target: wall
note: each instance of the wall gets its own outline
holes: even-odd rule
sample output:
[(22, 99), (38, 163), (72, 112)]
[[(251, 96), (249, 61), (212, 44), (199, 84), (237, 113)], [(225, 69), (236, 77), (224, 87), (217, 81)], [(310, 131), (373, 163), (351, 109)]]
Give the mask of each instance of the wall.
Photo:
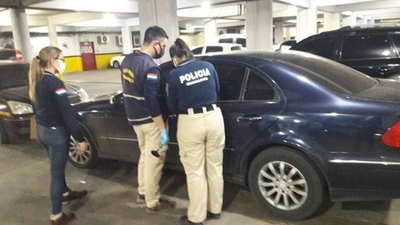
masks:
[[(110, 68), (109, 62), (112, 57), (119, 55), (123, 52), (123, 46), (118, 44), (117, 37), (122, 34), (117, 32), (109, 33), (102, 33), (58, 33), (58, 47), (61, 49), (66, 60), (67, 65), (66, 72), (74, 72), (83, 71), (83, 69), (80, 51), (80, 42), (89, 41), (93, 41), (94, 45), (96, 62), (98, 69)], [(31, 33), (31, 42), (33, 55), (37, 55), (42, 48), (47, 46), (50, 44), (50, 40), (47, 34), (37, 33)], [(12, 35), (2, 35), (1, 37), (0, 43), (9, 47), (13, 46), (13, 40)], [(106, 35), (108, 38), (108, 43), (100, 43), (99, 37)]]

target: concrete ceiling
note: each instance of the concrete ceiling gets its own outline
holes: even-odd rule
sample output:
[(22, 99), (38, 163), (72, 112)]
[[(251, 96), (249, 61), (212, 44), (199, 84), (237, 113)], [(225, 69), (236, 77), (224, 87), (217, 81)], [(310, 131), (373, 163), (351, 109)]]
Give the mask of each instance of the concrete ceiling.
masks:
[[(126, 25), (133, 26), (137, 26), (139, 22), (138, 17), (138, 7), (137, 0), (117, 0), (109, 1), (87, 0), (0, 0), (0, 31), (11, 31), (11, 23), (8, 8), (25, 8), (28, 19), (29, 26), (36, 32), (45, 31), (49, 20), (53, 23), (57, 25), (57, 30), (61, 31), (97, 29), (103, 29), (107, 26), (107, 30), (113, 29), (117, 30)], [(400, 24), (400, 0), (273, 0), (273, 15), (274, 19), (279, 19), (284, 22), (287, 20), (295, 18), (297, 14), (297, 10), (295, 6), (305, 8), (310, 7), (310, 1), (317, 5), (318, 12), (350, 13), (373, 20), (377, 23), (387, 22)], [(180, 27), (195, 26), (204, 24), (204, 20), (212, 18), (217, 19), (220, 26), (232, 26), (244, 24), (244, 8), (246, 1), (224, 0), (207, 0), (210, 4), (209, 8), (205, 7), (201, 8), (204, 0), (177, 0), (178, 12), (178, 17), (180, 21)]]

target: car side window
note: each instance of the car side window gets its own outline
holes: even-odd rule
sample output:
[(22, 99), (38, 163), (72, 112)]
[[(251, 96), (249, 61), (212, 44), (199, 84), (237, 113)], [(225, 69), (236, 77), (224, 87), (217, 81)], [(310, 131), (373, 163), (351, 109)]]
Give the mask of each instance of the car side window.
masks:
[(236, 65), (223, 62), (212, 62), (217, 72), (219, 77), (220, 89), (218, 96), (218, 101), (235, 101), (239, 100), (242, 86), (243, 79), (246, 72), (246, 68), (241, 66)]
[(358, 59), (362, 59), (383, 58), (392, 57), (396, 56), (394, 48), (390, 45), (389, 39), (387, 35), (377, 34), (369, 35), (360, 35), (344, 36), (343, 40), (342, 55), (342, 60)]
[(223, 50), (224, 49), (220, 46), (207, 46), (206, 51), (206, 53), (215, 52), (222, 52)]
[(233, 46), (235, 47), (231, 47), (231, 51), (242, 50), (241, 46)]
[(203, 47), (199, 47), (194, 49), (193, 48), (192, 53), (195, 55), (202, 54), (202, 51)]
[(268, 82), (258, 75), (250, 71), (244, 95), (244, 100), (262, 100), (273, 101), (277, 101), (279, 100), (279, 96), (278, 96), (273, 88)]
[(335, 55), (335, 45), (336, 47), (334, 40), (336, 40), (332, 37), (328, 37), (326, 38), (322, 38), (314, 39), (298, 47), (296, 50), (302, 51), (310, 53), (324, 57), (329, 59), (333, 59)]

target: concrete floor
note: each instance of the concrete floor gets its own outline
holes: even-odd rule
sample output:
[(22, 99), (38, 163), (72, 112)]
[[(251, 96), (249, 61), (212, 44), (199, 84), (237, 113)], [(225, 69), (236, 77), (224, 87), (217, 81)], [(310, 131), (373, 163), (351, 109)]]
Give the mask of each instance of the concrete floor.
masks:
[[(63, 207), (64, 212), (75, 212), (78, 218), (69, 224), (92, 225), (124, 225), (131, 224), (140, 225), (150, 224), (159, 225), (179, 224), (179, 217), (185, 214), (189, 203), (185, 183), (185, 175), (181, 172), (165, 170), (161, 184), (163, 197), (177, 201), (177, 208), (172, 210), (153, 215), (146, 214), (144, 206), (135, 204), (134, 200), (137, 193), (137, 169), (136, 165), (131, 163), (103, 160), (100, 166), (89, 170), (75, 168), (69, 163), (66, 170), (67, 182), (72, 189), (86, 189), (90, 192), (86, 198), (71, 203)], [(35, 141), (28, 141), (5, 145), (0, 145), (0, 225), (43, 224), (48, 224), (49, 216), (51, 207), (48, 195), (49, 187), (49, 164), (44, 149)], [(271, 217), (256, 202), (248, 191), (239, 186), (225, 182), (224, 203), (222, 218), (217, 221), (206, 221), (206, 225), (240, 225), (245, 224), (266, 225), (400, 225), (400, 200), (336, 203), (323, 214), (317, 217), (302, 221), (286, 221)], [(101, 95), (120, 89), (120, 81), (118, 69), (104, 70), (70, 74), (65, 76), (65, 81), (85, 88), (91, 96)]]

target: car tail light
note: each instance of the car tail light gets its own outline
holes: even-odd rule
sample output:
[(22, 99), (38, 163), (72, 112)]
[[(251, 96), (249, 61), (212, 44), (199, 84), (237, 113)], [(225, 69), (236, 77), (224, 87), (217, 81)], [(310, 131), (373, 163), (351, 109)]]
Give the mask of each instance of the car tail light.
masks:
[(383, 143), (391, 147), (400, 147), (400, 122), (397, 122), (392, 126), (383, 134), (382, 139)]

